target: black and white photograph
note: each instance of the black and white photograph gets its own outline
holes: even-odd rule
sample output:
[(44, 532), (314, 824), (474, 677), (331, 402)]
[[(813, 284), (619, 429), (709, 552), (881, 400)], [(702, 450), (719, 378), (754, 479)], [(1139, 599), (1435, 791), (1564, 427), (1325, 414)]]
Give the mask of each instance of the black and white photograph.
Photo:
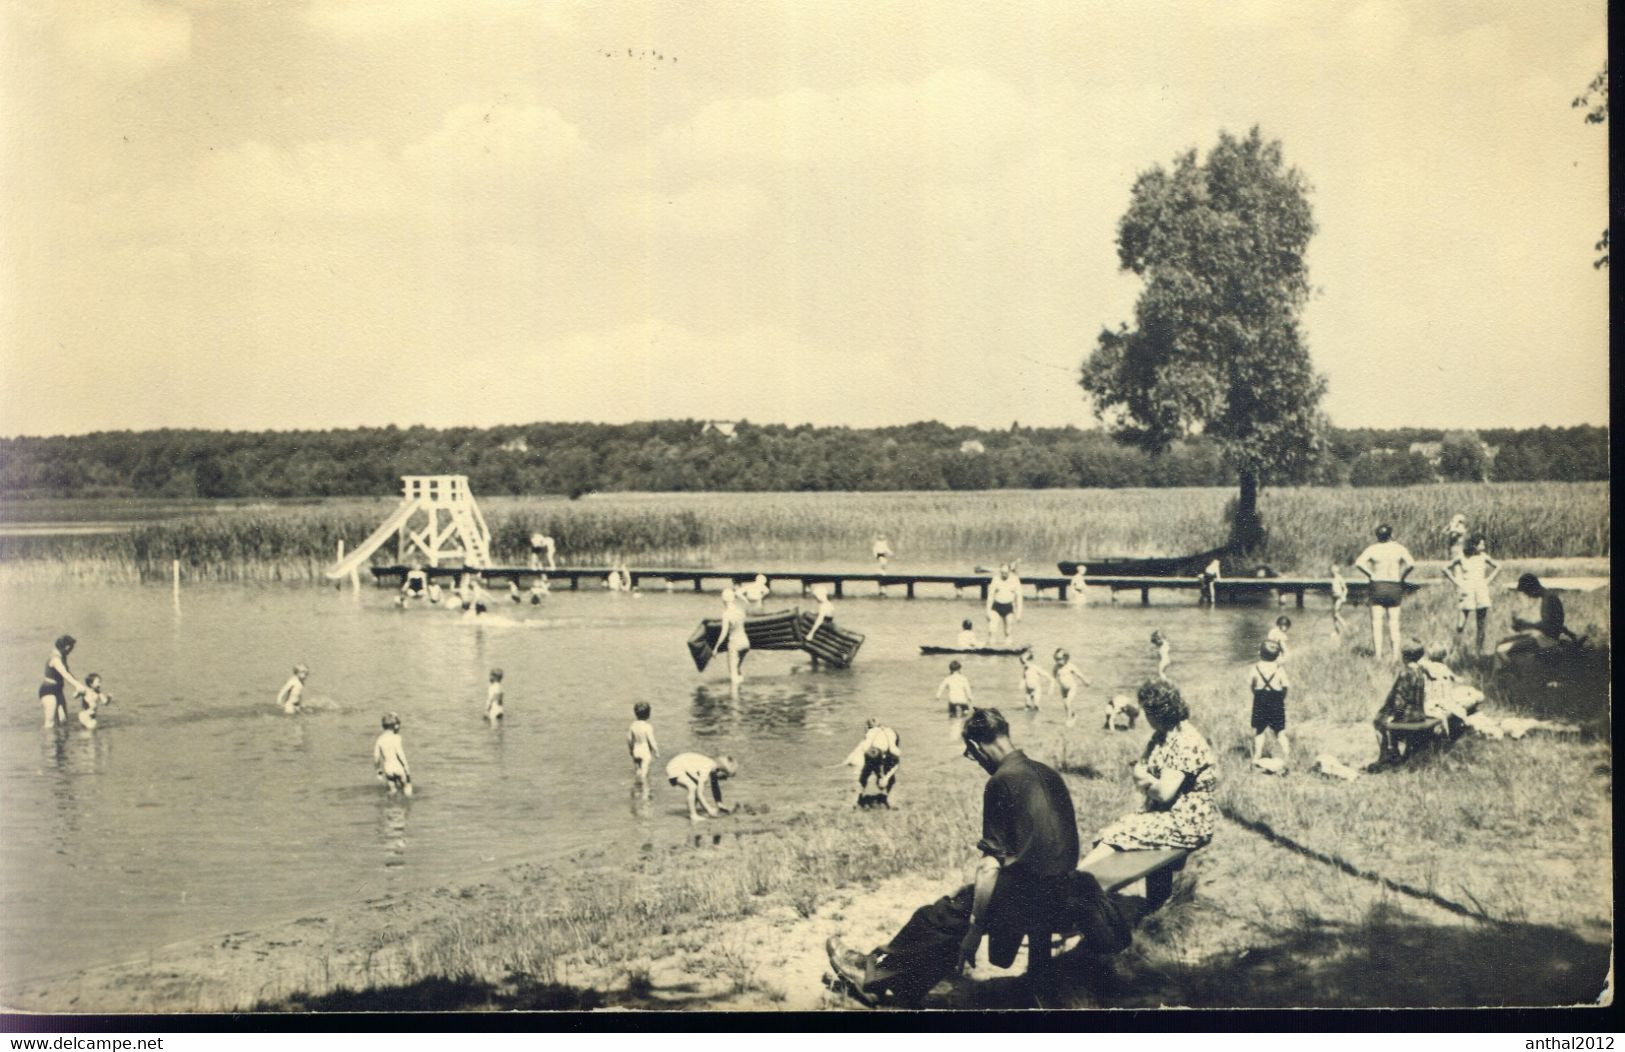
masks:
[(1612, 1009), (1613, 999), (1608, 13), (1604, 0), (1097, 0), (969, 3), (958, 0), (0, 0), (0, 1015), (26, 1030), (29, 1018), (528, 1014), (518, 1029), (628, 1011), (631, 1027), (732, 1012), (748, 1027), (812, 1015), (811, 1029), (905, 1030), (946, 1014), (1178, 1009)]

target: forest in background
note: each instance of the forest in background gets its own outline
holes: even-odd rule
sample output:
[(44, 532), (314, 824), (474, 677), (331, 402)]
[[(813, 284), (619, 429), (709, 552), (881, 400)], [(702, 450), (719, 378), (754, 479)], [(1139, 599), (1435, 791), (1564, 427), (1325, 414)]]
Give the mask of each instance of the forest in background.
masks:
[[(1233, 486), (1236, 477), (1214, 443), (1198, 437), (1155, 457), (1120, 444), (1101, 431), (1073, 427), (988, 430), (929, 422), (874, 429), (727, 423), (720, 429), (700, 420), (679, 420), (628, 424), (550, 423), (472, 428), (387, 427), (287, 432), (162, 430), (65, 436), (0, 438), (0, 493), (11, 499), (38, 497), (284, 498), (381, 495), (397, 492), (404, 474), (465, 474), (478, 495), (524, 495), (643, 491), (890, 491), (1207, 486)], [(1589, 481), (1609, 479), (1608, 429), (1580, 426), (1515, 430), (1332, 429), (1319, 456), (1298, 477), (1265, 479), (1268, 484), (1391, 486), (1447, 481)]]

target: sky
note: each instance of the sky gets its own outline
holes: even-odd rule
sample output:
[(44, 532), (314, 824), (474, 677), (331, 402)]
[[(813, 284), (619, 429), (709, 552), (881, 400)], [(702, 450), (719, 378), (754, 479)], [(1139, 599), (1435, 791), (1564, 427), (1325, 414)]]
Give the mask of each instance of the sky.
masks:
[(1606, 3), (1510, 0), (920, 2), (376, 0), (0, 0), (0, 435), (169, 427), (273, 429), (705, 418), (869, 427), (937, 418), (952, 425), (1095, 425), (1076, 375), (1099, 330), (1130, 320), (1140, 280), (1119, 270), (1114, 233), (1137, 174), (1258, 124), (1312, 186), (1311, 299), (1302, 322), (1333, 424), (1348, 427), (1520, 427), (1608, 422), (1608, 274), (1591, 266), (1607, 213), (1607, 131), (1569, 106), (1606, 61)]

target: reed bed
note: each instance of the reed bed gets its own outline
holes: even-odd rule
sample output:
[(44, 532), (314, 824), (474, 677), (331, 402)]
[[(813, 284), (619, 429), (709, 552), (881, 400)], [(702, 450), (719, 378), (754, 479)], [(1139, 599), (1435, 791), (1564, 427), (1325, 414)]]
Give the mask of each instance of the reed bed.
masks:
[[(523, 562), (532, 531), (553, 535), (564, 563), (592, 565), (622, 559), (636, 564), (699, 567), (845, 563), (867, 567), (870, 539), (884, 531), (897, 554), (894, 568), (958, 566), (1011, 560), (1046, 570), (1056, 559), (1106, 555), (1184, 554), (1222, 544), (1230, 489), (1205, 488), (906, 493), (601, 494), (572, 502), (556, 499), (496, 498), (483, 501), (497, 562)], [(1421, 559), (1442, 556), (1441, 527), (1458, 511), (1486, 535), (1497, 558), (1610, 556), (1609, 484), (1548, 482), (1357, 489), (1267, 489), (1260, 502), (1270, 539), (1261, 558), (1282, 572), (1323, 574), (1327, 562), (1349, 560), (1369, 541), (1372, 525), (1386, 520)], [(367, 537), (395, 504), (391, 498), (357, 498), (288, 506), (251, 504), (100, 535), (0, 536), (0, 564), (29, 577), (95, 577), (123, 581), (167, 579), (174, 559), (191, 578), (230, 581), (318, 581), (343, 540), (352, 547)], [(388, 543), (372, 557), (375, 564), (395, 561), (394, 545)], [(78, 518), (118, 517), (86, 509)]]

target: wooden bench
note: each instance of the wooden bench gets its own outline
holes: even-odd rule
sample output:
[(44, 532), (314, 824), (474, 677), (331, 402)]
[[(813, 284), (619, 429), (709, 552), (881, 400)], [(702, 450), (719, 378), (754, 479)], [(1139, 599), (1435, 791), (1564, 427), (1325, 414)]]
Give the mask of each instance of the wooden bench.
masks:
[[(1192, 852), (1185, 849), (1119, 851), (1078, 869), (1092, 874), (1108, 896), (1114, 895), (1124, 888), (1143, 879), (1146, 885), (1146, 900), (1142, 916), (1160, 908), (1172, 895), (1174, 874), (1183, 869)], [(1057, 929), (1051, 933), (1051, 949), (1077, 937), (1082, 933)], [(1029, 945), (1029, 969), (1032, 964), (1032, 941)]]

